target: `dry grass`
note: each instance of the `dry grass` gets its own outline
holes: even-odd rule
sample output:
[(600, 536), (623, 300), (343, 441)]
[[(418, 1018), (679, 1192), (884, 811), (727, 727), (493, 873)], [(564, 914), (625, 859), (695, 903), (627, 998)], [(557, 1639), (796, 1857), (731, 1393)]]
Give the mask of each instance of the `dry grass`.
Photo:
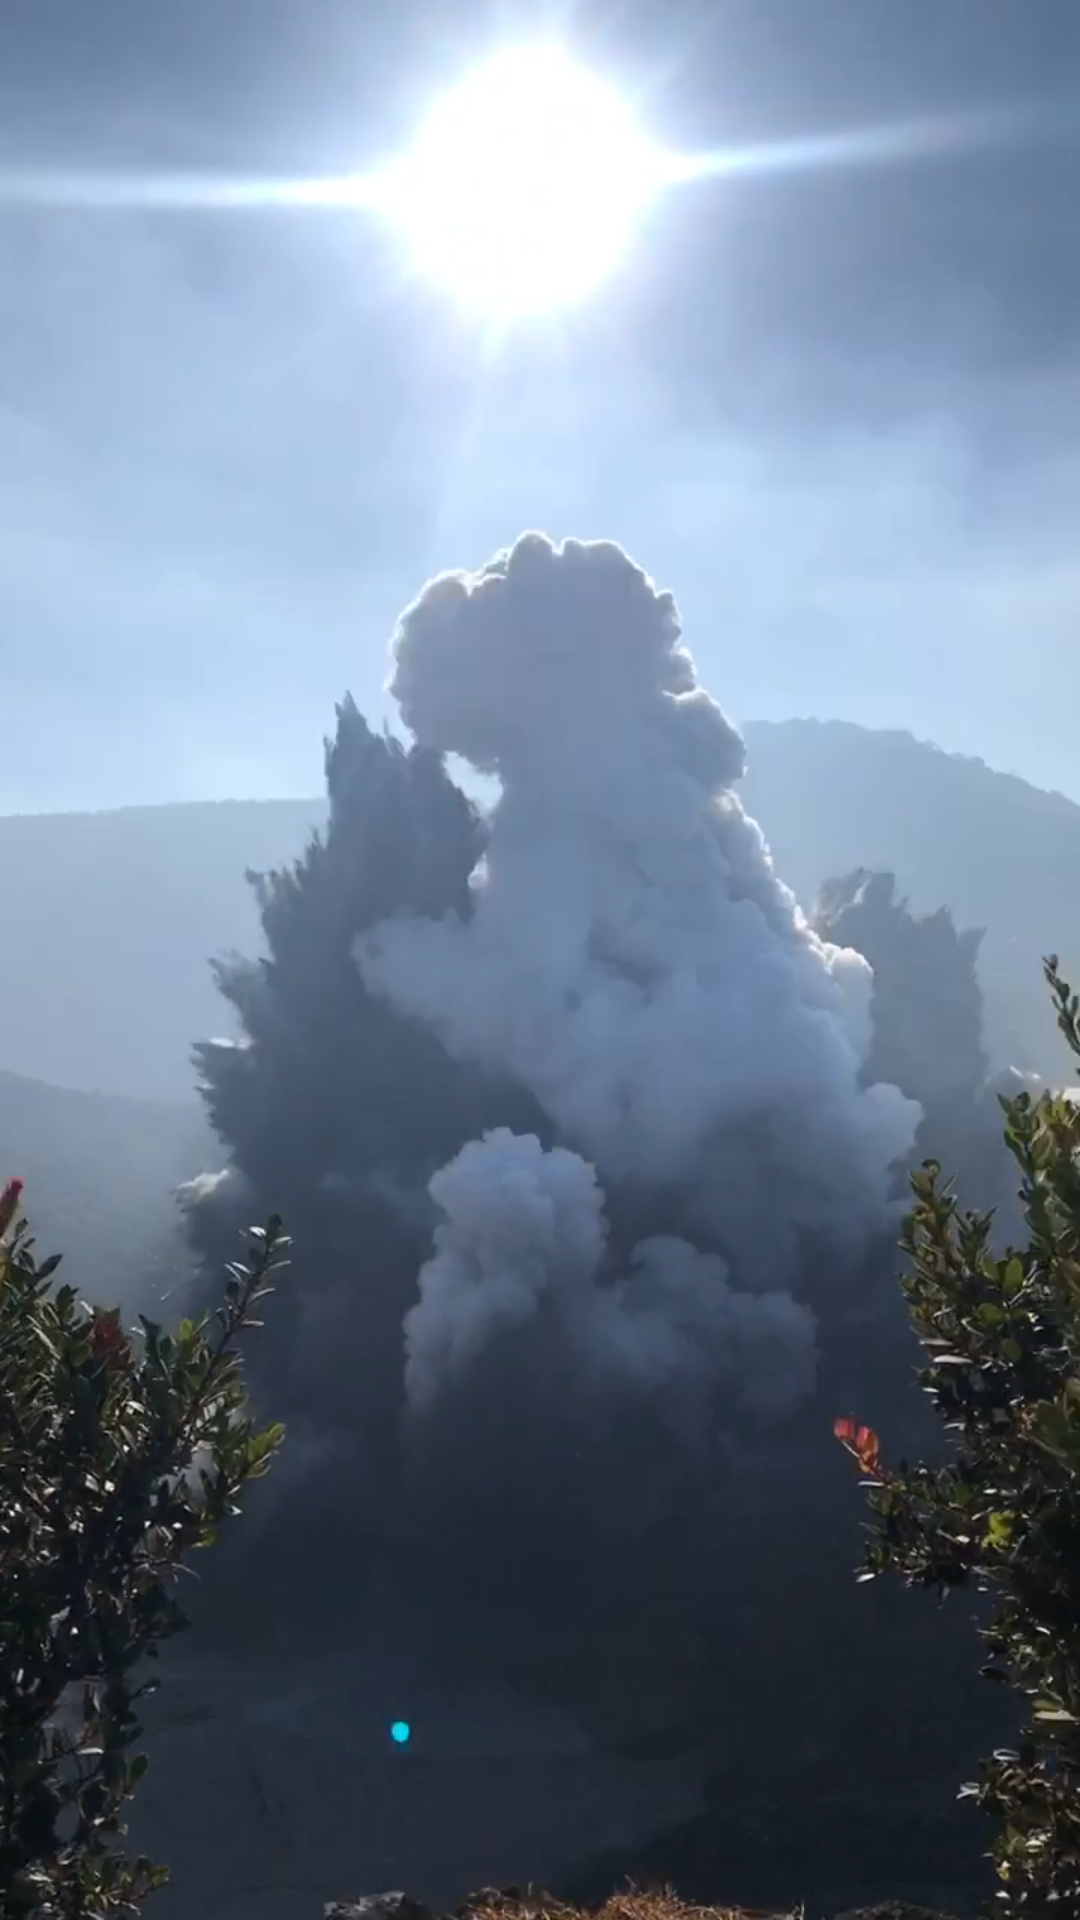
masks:
[(801, 1909), (782, 1910), (700, 1906), (682, 1901), (670, 1888), (642, 1890), (632, 1885), (607, 1897), (601, 1905), (582, 1911), (538, 1889), (485, 1890), (471, 1896), (456, 1909), (459, 1920), (536, 1920), (801, 1920)]

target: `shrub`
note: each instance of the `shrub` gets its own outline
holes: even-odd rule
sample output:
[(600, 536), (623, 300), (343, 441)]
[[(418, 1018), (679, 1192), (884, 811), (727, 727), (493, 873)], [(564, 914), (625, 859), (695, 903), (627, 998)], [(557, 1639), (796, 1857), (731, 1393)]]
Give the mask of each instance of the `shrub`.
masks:
[(137, 1912), (142, 1897), (168, 1879), (165, 1869), (123, 1850), (123, 1808), (146, 1768), (146, 1757), (129, 1752), (140, 1733), (136, 1703), (157, 1684), (136, 1671), (187, 1623), (172, 1590), (190, 1552), (210, 1544), (249, 1480), (265, 1472), (283, 1435), (279, 1426), (256, 1429), (249, 1418), (237, 1347), (288, 1248), (277, 1219), (247, 1235), (246, 1258), (232, 1266), (217, 1323), (185, 1320), (171, 1335), (146, 1318), (130, 1336), (116, 1312), (85, 1305), (70, 1286), (53, 1287), (57, 1256), (37, 1263), (25, 1225), (17, 1220), (22, 1182), (10, 1181), (0, 1199), (0, 1916), (60, 1920)]
[[(933, 1161), (913, 1177), (914, 1204), (902, 1242), (911, 1267), (903, 1282), (913, 1325), (927, 1357), (920, 1380), (939, 1413), (951, 1446), (947, 1464), (887, 1467), (874, 1432), (843, 1419), (835, 1427), (866, 1473), (873, 1520), (861, 1578), (895, 1571), (909, 1584), (945, 1594), (964, 1587), (988, 1595), (984, 1676), (1013, 1690), (1024, 1709), (1019, 1747), (996, 1752), (982, 1765), (977, 1782), (963, 1789), (997, 1821), (993, 1855), (1004, 1910), (1029, 1915), (1080, 1913), (1080, 1104), (1062, 1093), (1002, 1100), (1007, 1144), (1019, 1169), (1027, 1244), (996, 1255), (991, 1244), (992, 1216), (963, 1212)], [(1044, 968), (1061, 1029), (1074, 1058), (1080, 1062), (1080, 1005), (1050, 958)]]

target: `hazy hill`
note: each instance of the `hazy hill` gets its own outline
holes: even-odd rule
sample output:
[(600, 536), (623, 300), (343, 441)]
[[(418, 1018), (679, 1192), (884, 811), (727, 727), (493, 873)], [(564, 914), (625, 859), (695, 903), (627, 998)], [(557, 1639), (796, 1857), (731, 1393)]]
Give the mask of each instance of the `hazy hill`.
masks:
[(231, 947), (254, 951), (260, 930), (243, 871), (277, 864), (299, 853), (324, 804), (292, 801), (161, 806), (92, 813), (0, 817), (0, 868), (11, 913), (0, 948), (0, 1006), (7, 1010), (0, 1034), (0, 1066), (64, 1086), (154, 1098), (192, 1100), (194, 1091), (188, 1052), (194, 1039), (230, 1030), (207, 965), (210, 956)]
[(63, 1090), (0, 1071), (0, 1178), (19, 1173), (26, 1182), (26, 1204), (41, 1254), (60, 1251), (65, 1257), (65, 1278), (91, 1296), (114, 1303), (147, 1305), (148, 1290), (161, 1291), (172, 1285), (186, 1259), (168, 1202), (172, 1188), (214, 1162), (214, 1145), (198, 1108), (189, 1102), (165, 1103)]
[(746, 727), (751, 766), (744, 790), (746, 803), (765, 828), (781, 872), (803, 900), (828, 876), (861, 867), (890, 869), (917, 911), (949, 906), (958, 925), (986, 928), (979, 968), (986, 1000), (988, 1049), (994, 1064), (1015, 1064), (1057, 1076), (1067, 1059), (1043, 990), (1041, 956), (1057, 950), (1069, 978), (1080, 988), (1080, 807), (1059, 793), (1044, 791), (1011, 774), (996, 772), (977, 759), (948, 754), (903, 732), (872, 731), (848, 723), (794, 720)]
[[(191, 1100), (190, 1043), (229, 1027), (206, 964), (213, 952), (256, 949), (259, 929), (243, 870), (277, 864), (297, 854), (325, 808), (314, 800), (177, 805), (102, 813), (0, 817), (0, 862), (9, 914), (0, 953), (0, 1067), (60, 1085), (167, 1100)], [(1080, 806), (974, 761), (946, 754), (903, 733), (872, 732), (846, 723), (754, 723), (746, 728), (751, 760), (745, 798), (772, 842), (781, 871), (807, 903), (823, 878), (859, 866), (888, 867), (919, 909), (949, 905), (961, 923), (987, 927), (982, 964), (992, 1057), (1055, 1072), (1062, 1057), (1043, 999), (1039, 955), (1054, 946), (1080, 982)]]

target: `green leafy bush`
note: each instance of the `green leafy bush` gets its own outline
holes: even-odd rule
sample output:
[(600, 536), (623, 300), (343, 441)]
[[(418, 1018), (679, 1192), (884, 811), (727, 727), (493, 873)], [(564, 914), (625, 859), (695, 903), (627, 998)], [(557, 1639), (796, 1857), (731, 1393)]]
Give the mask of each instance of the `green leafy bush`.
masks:
[[(1029, 1242), (997, 1256), (991, 1249), (991, 1216), (963, 1212), (932, 1161), (912, 1179), (915, 1202), (903, 1239), (911, 1270), (903, 1281), (913, 1325), (927, 1357), (919, 1378), (941, 1417), (951, 1446), (948, 1464), (887, 1467), (873, 1430), (839, 1419), (835, 1429), (866, 1473), (873, 1519), (862, 1578), (897, 1571), (907, 1583), (944, 1594), (963, 1587), (989, 1595), (984, 1676), (1013, 1690), (1023, 1706), (1023, 1729), (1017, 1750), (998, 1751), (982, 1765), (977, 1782), (963, 1789), (997, 1821), (993, 1853), (1004, 1911), (1027, 1915), (1080, 1915), (1080, 1104), (1062, 1093), (1003, 1100), (1006, 1140), (1022, 1177), (1021, 1195)], [(1075, 1059), (1080, 1063), (1080, 1005), (1050, 958), (1044, 965), (1060, 1028)]]
[(278, 1220), (248, 1234), (245, 1259), (230, 1267), (225, 1300), (215, 1320), (184, 1321), (173, 1334), (144, 1318), (134, 1337), (125, 1331), (118, 1312), (86, 1306), (69, 1286), (53, 1286), (57, 1256), (38, 1263), (19, 1211), (22, 1182), (10, 1180), (0, 1199), (0, 1920), (67, 1920), (138, 1912), (141, 1898), (168, 1879), (165, 1869), (124, 1851), (123, 1808), (146, 1767), (146, 1756), (130, 1752), (139, 1735), (137, 1702), (158, 1683), (143, 1676), (140, 1665), (187, 1623), (172, 1590), (190, 1552), (210, 1544), (248, 1482), (266, 1471), (283, 1435), (278, 1425), (257, 1429), (249, 1418), (237, 1344), (288, 1251)]

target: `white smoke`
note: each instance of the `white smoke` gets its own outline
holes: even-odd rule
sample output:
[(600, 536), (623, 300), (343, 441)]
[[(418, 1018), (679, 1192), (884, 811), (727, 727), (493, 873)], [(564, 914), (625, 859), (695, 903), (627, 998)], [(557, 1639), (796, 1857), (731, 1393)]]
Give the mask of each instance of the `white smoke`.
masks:
[[(890, 1166), (910, 1147), (919, 1110), (893, 1087), (861, 1087), (858, 1075), (869, 1034), (870, 968), (856, 953), (823, 945), (774, 871), (765, 841), (732, 791), (745, 766), (740, 734), (698, 681), (673, 602), (614, 544), (551, 543), (531, 534), (476, 575), (452, 574), (433, 581), (400, 620), (390, 689), (419, 744), (458, 755), (502, 783), (470, 920), (405, 918), (379, 925), (357, 953), (367, 986), (436, 1028), (453, 1054), (509, 1071), (532, 1090), (568, 1142), (592, 1159), (603, 1177), (677, 1188), (693, 1195), (695, 1212), (752, 1286), (789, 1281), (805, 1233), (825, 1235), (853, 1257), (885, 1217)], [(535, 1288), (527, 1272), (516, 1294), (503, 1277), (508, 1313)]]
[(242, 1195), (245, 1187), (242, 1177), (232, 1167), (213, 1172), (204, 1171), (179, 1184), (175, 1190), (175, 1197), (182, 1210), (186, 1212), (209, 1203), (229, 1201)]
[(535, 1136), (518, 1136), (503, 1127), (468, 1145), (431, 1182), (431, 1195), (445, 1217), (436, 1230), (434, 1252), (420, 1273), (420, 1299), (406, 1318), (406, 1389), (414, 1410), (429, 1411), (444, 1388), (469, 1374), (486, 1350), (503, 1336), (525, 1333), (545, 1314), (556, 1332), (567, 1383), (576, 1374), (638, 1393), (660, 1408), (669, 1425), (692, 1438), (708, 1430), (714, 1400), (723, 1393), (726, 1410), (773, 1418), (797, 1403), (814, 1386), (815, 1336), (813, 1315), (785, 1294), (748, 1295), (731, 1291), (723, 1261), (673, 1237), (653, 1237), (633, 1249), (630, 1276), (605, 1285), (599, 1279), (608, 1237), (603, 1198), (593, 1167), (565, 1148), (545, 1150)]
[(468, 1145), (431, 1179), (431, 1196), (446, 1218), (434, 1231), (434, 1255), (420, 1271), (420, 1300), (406, 1317), (406, 1388), (412, 1405), (422, 1408), (433, 1403), (444, 1381), (464, 1373), (498, 1332), (522, 1326), (534, 1317), (545, 1295), (556, 1289), (562, 1302), (572, 1301), (591, 1283), (604, 1248), (603, 1199), (593, 1171), (577, 1155), (560, 1148), (546, 1154), (535, 1136), (518, 1136), (502, 1128)]

